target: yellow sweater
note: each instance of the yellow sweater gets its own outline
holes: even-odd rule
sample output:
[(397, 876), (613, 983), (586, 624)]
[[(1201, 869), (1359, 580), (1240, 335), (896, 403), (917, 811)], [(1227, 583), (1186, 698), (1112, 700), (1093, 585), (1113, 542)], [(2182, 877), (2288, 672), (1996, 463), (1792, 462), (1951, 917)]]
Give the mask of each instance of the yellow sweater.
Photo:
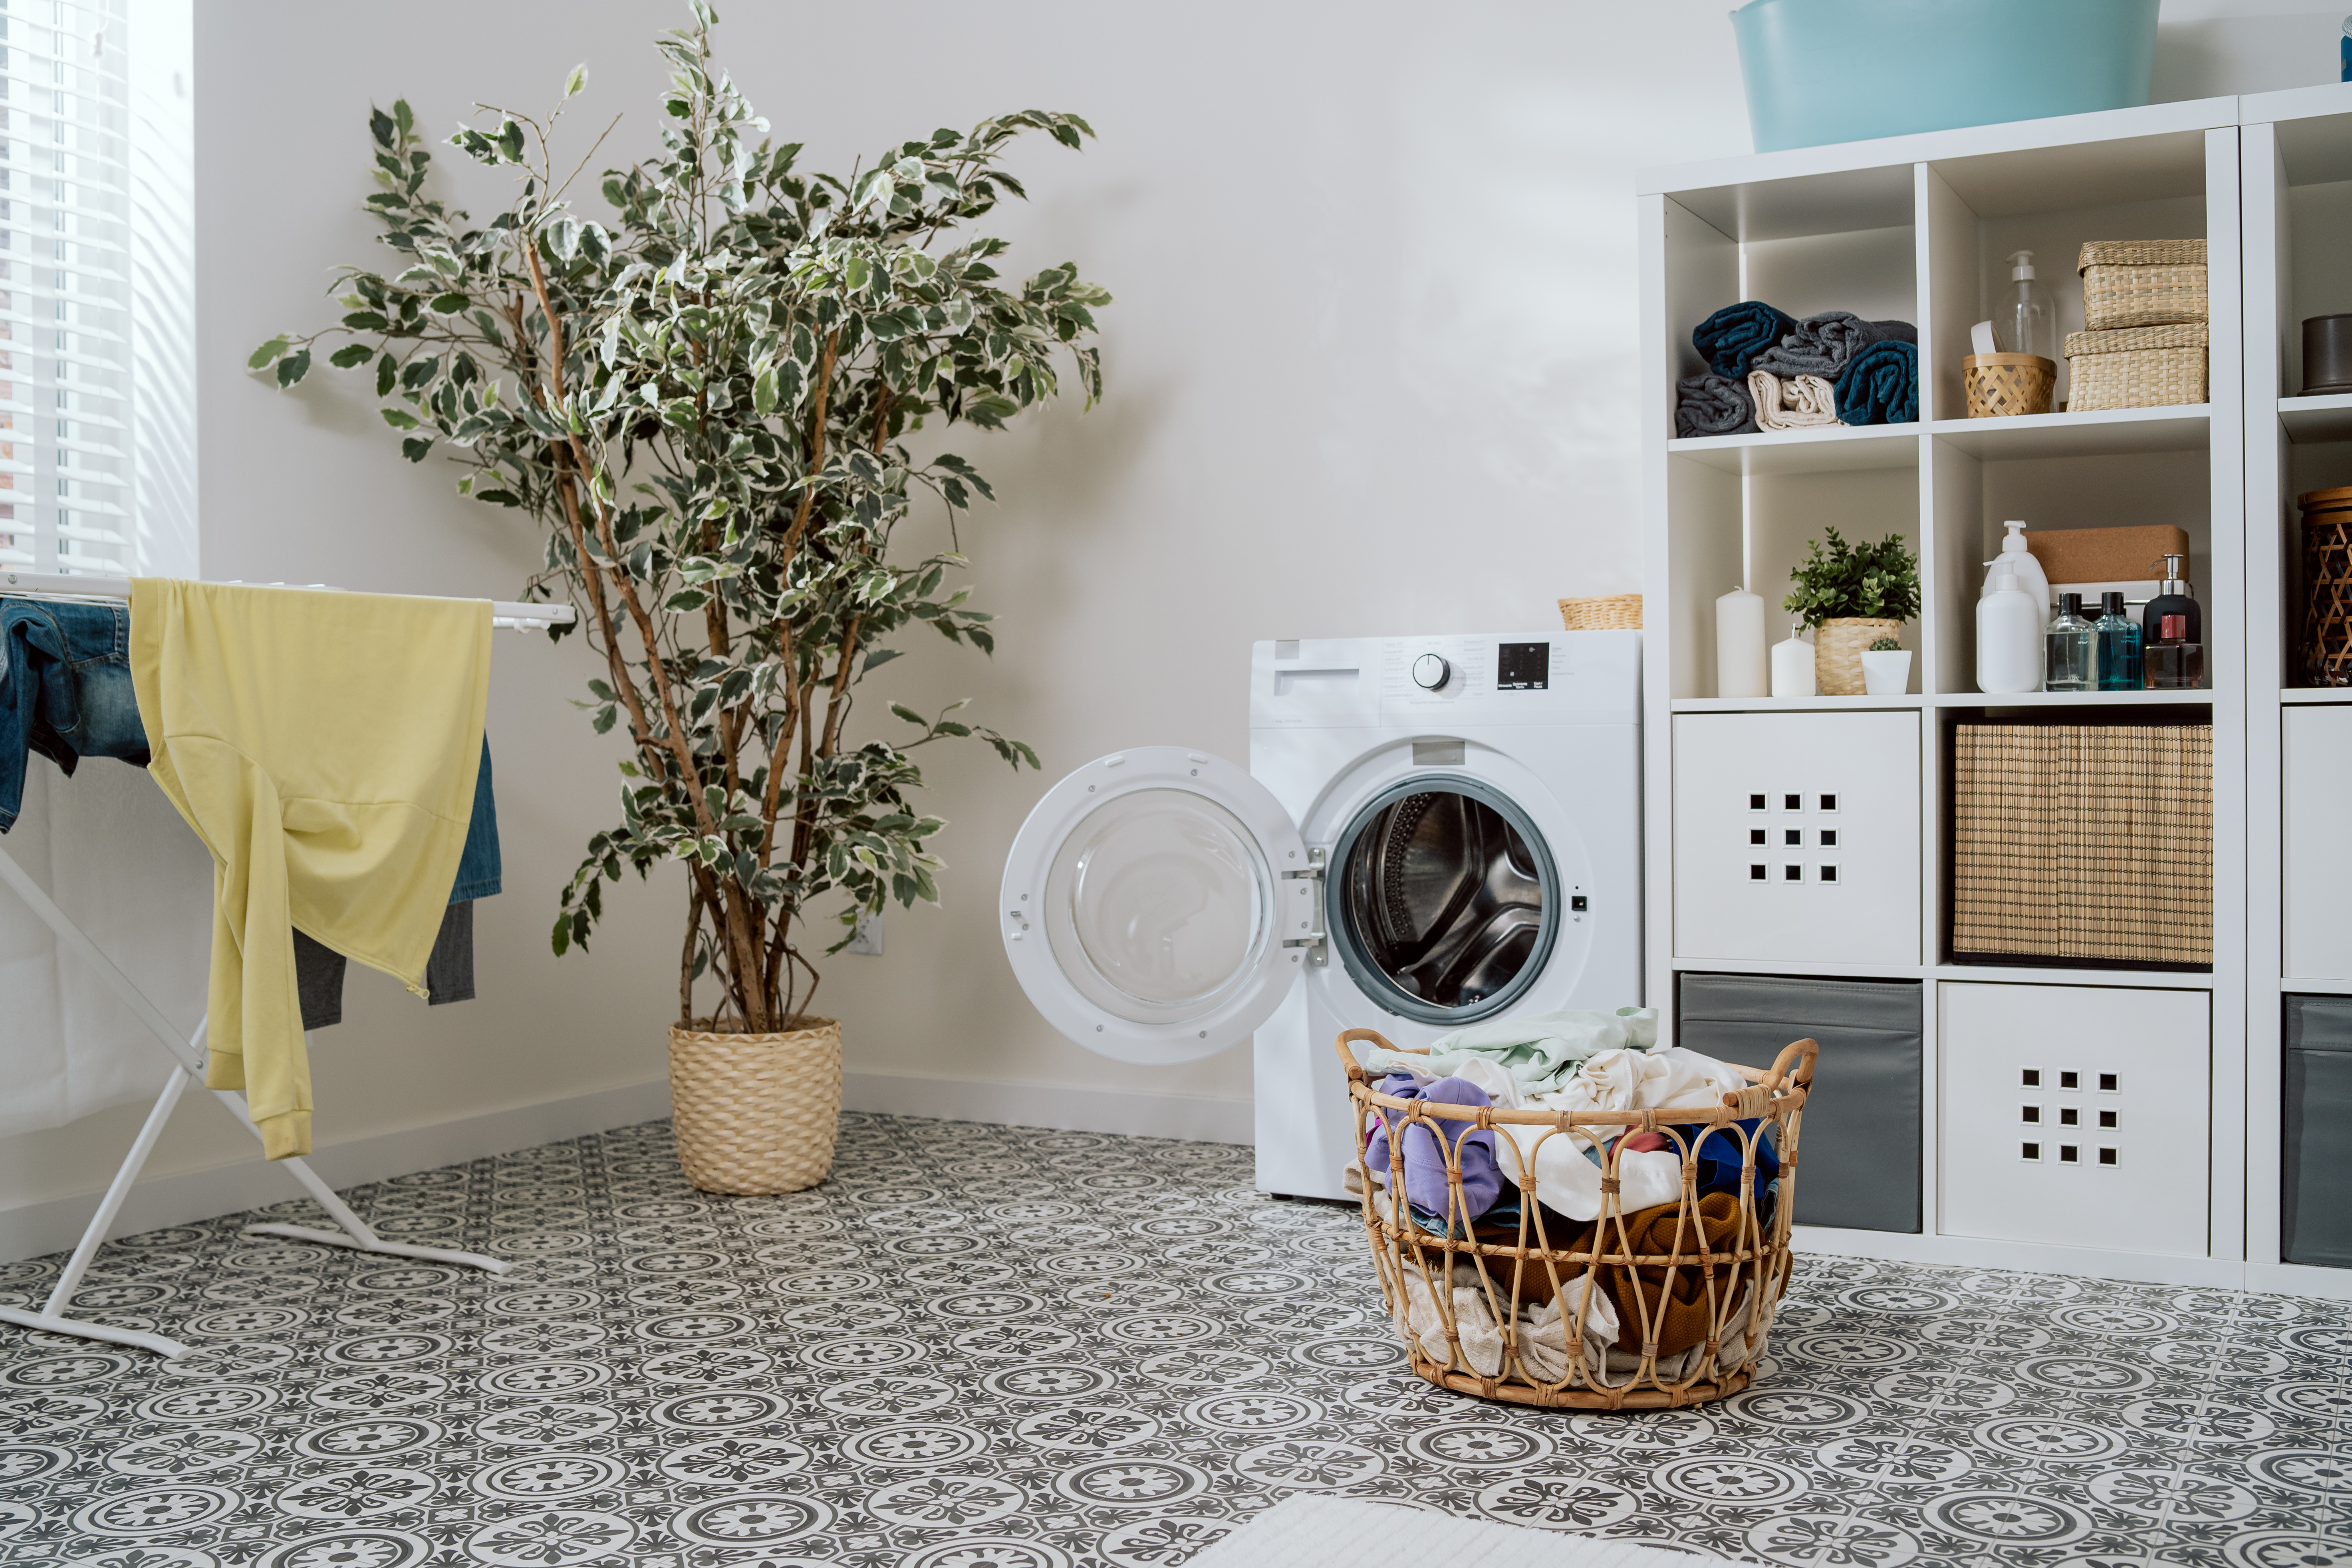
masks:
[(482, 742), (491, 637), (488, 602), (368, 595), (137, 578), (131, 596), (131, 668), (154, 778), (215, 859), (215, 916), (210, 975), (208, 1087), (243, 1089), (271, 1160), (309, 1152), (312, 1102), (294, 963), (292, 928), (421, 992), (423, 975), (463, 853)]

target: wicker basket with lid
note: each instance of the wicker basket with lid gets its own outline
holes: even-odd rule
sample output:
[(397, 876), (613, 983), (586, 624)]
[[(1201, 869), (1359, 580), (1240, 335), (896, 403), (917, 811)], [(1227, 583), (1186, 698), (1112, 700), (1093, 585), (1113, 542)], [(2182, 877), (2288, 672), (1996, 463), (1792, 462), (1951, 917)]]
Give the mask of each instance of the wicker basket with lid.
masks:
[(2082, 247), (2077, 267), (2084, 282), (2085, 329), (2094, 331), (2205, 321), (2209, 319), (2207, 250), (2205, 240), (2094, 241)]

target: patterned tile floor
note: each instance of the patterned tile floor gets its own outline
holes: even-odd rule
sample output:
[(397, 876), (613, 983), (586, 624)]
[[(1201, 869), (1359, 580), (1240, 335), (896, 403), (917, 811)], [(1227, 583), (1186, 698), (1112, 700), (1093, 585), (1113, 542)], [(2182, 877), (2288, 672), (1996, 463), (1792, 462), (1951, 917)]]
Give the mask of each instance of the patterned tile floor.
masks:
[[(659, 1122), (394, 1181), (352, 1194), (386, 1235), (487, 1249), (523, 1262), (502, 1279), (239, 1236), (237, 1219), (153, 1232), (109, 1247), (79, 1305), (199, 1345), (180, 1362), (0, 1330), (0, 1564), (297, 1568), (836, 1563), (950, 1568), (1177, 1563), (1293, 1489), (1318, 1489), (1519, 1524), (1670, 1542), (1739, 1559), (1795, 1565), (2167, 1563), (2303, 1568), (2352, 1564), (2352, 1308), (2279, 1298), (1822, 1259), (1800, 1267), (1760, 1385), (1713, 1409), (1633, 1416), (1538, 1415), (1486, 1406), (1429, 1388), (1403, 1372), (1349, 1213), (1255, 1194), (1245, 1149), (856, 1115), (845, 1121), (836, 1176), (815, 1192), (772, 1199), (714, 1199), (685, 1184)], [(59, 1258), (0, 1267), (5, 1299), (37, 1300)]]

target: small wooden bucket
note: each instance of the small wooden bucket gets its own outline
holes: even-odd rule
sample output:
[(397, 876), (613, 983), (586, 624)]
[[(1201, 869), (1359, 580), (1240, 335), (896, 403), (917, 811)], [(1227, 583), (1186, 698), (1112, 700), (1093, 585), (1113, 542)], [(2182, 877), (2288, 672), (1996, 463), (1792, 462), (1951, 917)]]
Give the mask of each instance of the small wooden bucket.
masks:
[(1968, 355), (1962, 361), (1967, 417), (1974, 418), (2051, 414), (2057, 371), (2054, 362), (2042, 356), (2014, 353)]

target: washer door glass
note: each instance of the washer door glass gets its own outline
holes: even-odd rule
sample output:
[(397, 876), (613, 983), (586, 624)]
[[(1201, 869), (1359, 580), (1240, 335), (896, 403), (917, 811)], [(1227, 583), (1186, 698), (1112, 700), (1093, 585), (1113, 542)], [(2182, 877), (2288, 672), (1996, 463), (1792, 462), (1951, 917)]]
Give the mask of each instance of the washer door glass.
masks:
[(1139, 1024), (1192, 1018), (1215, 1006), (1254, 978), (1272, 936), (1273, 876), (1254, 837), (1232, 813), (1197, 793), (1156, 787), (1119, 795), (1087, 815), (1058, 848), (1046, 878), (1045, 925), (1061, 970), (1089, 1001), (1118, 1016)]
[(1392, 1012), (1426, 1023), (1465, 1023), (1501, 1010), (1536, 981), (1549, 955), (1563, 900), (1550, 853), (1530, 818), (1514, 801), (1481, 780), (1423, 773), (1385, 790), (1360, 812), (1339, 844), (1331, 910), (1333, 933), (1347, 968), (1368, 994)]

